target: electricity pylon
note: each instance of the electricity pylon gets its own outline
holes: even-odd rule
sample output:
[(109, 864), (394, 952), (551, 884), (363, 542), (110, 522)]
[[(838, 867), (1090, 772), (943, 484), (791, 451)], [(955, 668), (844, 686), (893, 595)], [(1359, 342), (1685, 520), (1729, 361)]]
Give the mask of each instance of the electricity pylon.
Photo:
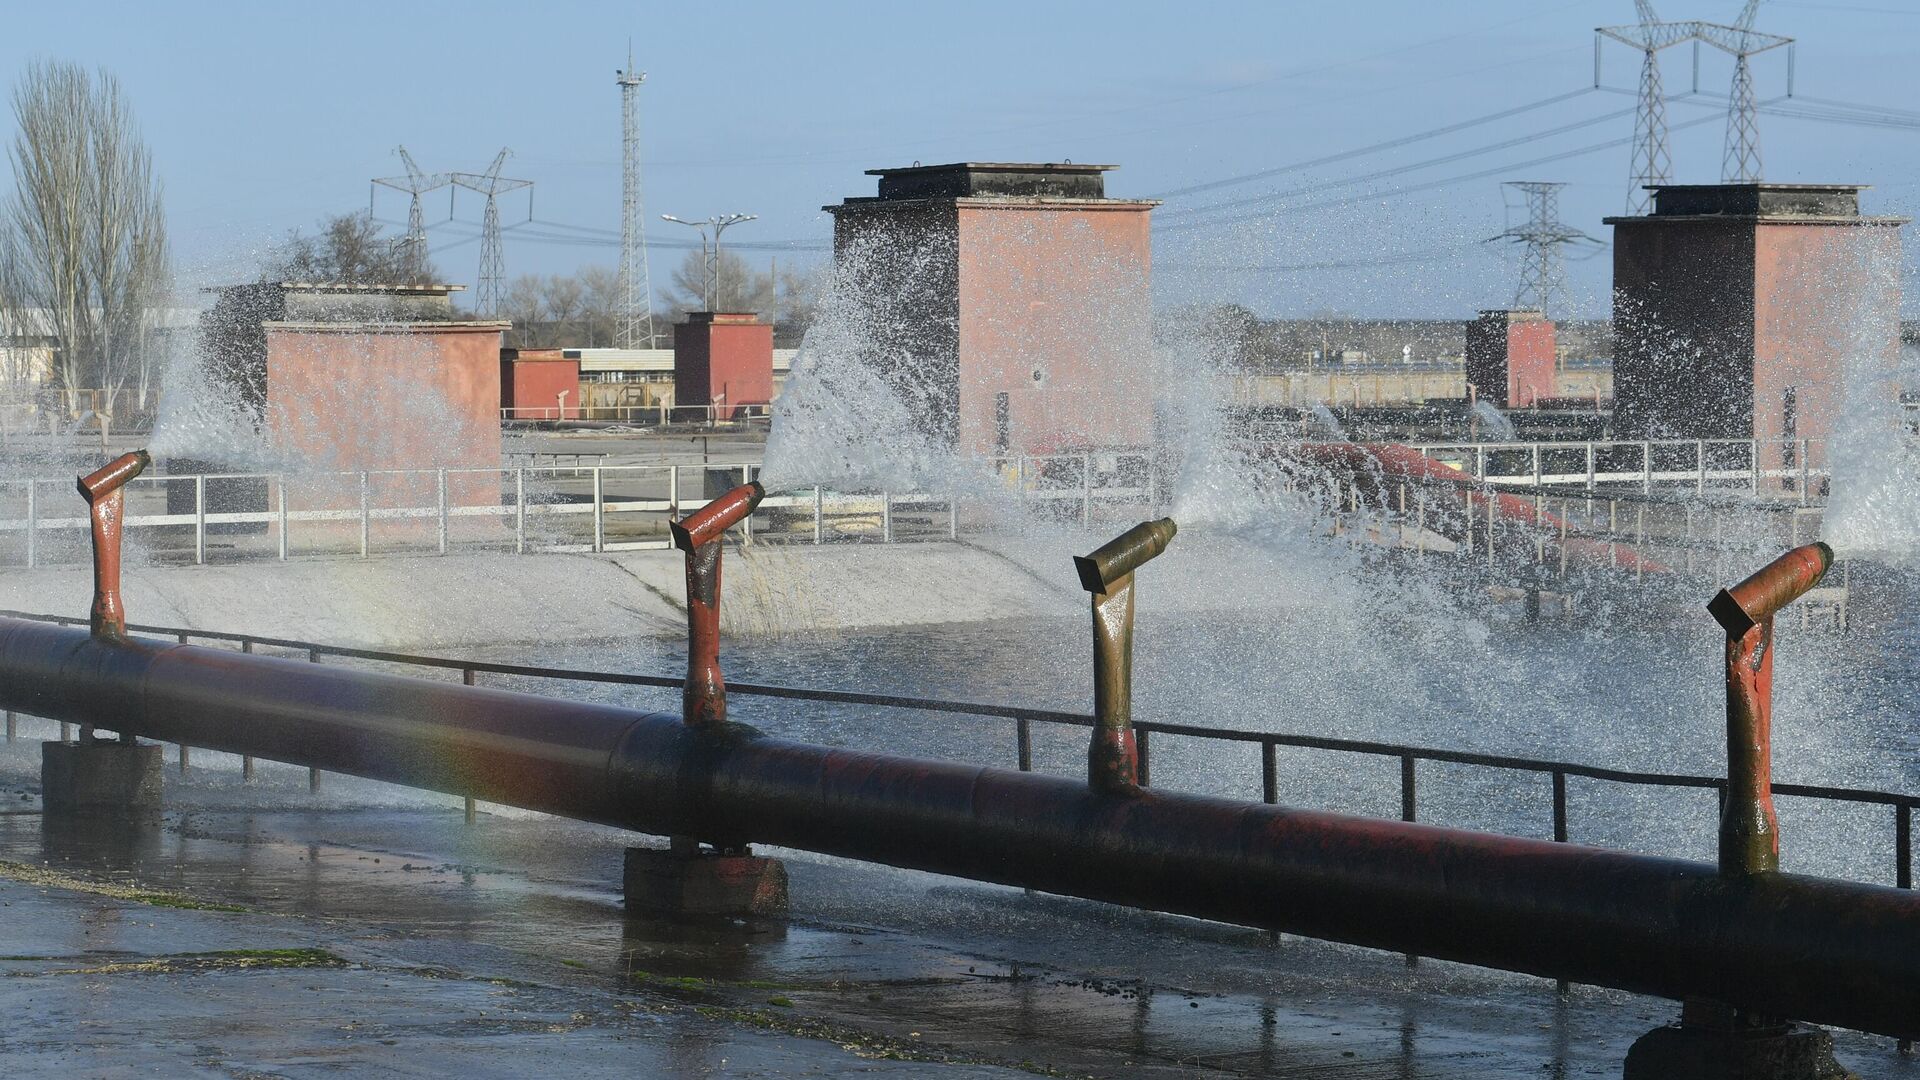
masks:
[(1529, 217), (1525, 225), (1510, 227), (1488, 241), (1508, 240), (1525, 245), (1520, 280), (1515, 293), (1514, 307), (1538, 309), (1552, 319), (1564, 311), (1565, 288), (1563, 248), (1570, 243), (1599, 243), (1595, 239), (1559, 221), (1557, 202), (1558, 192), (1566, 184), (1554, 182), (1507, 182), (1505, 186), (1517, 189), (1525, 196)]
[(408, 193), (410, 200), (407, 229), (398, 243), (402, 250), (409, 280), (419, 284), (426, 273), (426, 242), (422, 206), (422, 194), (450, 185), (450, 176), (445, 173), (426, 174), (417, 166), (403, 145), (395, 149), (406, 171), (405, 177), (376, 178), (371, 181), (369, 199), (369, 217), (373, 212), (374, 187), (383, 186)]
[(622, 308), (615, 342), (619, 348), (651, 348), (654, 343), (654, 327), (642, 203), (638, 109), (638, 91), (646, 77), (645, 72), (634, 72), (630, 45), (627, 68), (616, 72), (616, 83), (621, 90), (623, 129), (623, 189), (621, 235), (621, 258), (618, 287)]
[(1636, 0), (1638, 22), (1632, 26), (1596, 27), (1595, 86), (1599, 85), (1599, 53), (1601, 37), (1619, 41), (1641, 52), (1642, 59), (1627, 207), (1629, 215), (1647, 214), (1651, 200), (1646, 188), (1666, 184), (1672, 174), (1658, 55), (1662, 50), (1697, 38), (1697, 22), (1663, 22), (1657, 17), (1650, 0)]
[[(533, 181), (503, 178), (498, 173), (512, 152), (504, 147), (497, 155), (485, 173), (452, 172), (451, 179), (455, 185), (486, 195), (481, 238), (482, 245), (476, 311), (483, 316), (498, 316), (504, 296), (504, 258), (497, 202), (499, 194), (532, 187)], [(529, 196), (529, 218), (531, 218), (531, 196)]]
[(1708, 23), (1699, 24), (1699, 38), (1733, 56), (1735, 63), (1730, 95), (1722, 174), (1723, 181), (1733, 183), (1752, 183), (1761, 180), (1762, 167), (1757, 120), (1757, 107), (1749, 57), (1783, 46), (1789, 47), (1787, 94), (1792, 95), (1792, 38), (1754, 31), (1752, 27), (1760, 0), (1746, 0), (1740, 15), (1733, 26)]

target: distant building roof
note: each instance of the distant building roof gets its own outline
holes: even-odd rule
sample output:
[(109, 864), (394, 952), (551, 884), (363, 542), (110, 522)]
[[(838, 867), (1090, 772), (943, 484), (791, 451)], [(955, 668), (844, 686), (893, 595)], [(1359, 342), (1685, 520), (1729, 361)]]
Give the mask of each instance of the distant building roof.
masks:
[(845, 203), (954, 198), (1000, 198), (1105, 200), (1104, 173), (1117, 167), (1103, 164), (976, 162), (956, 163), (867, 170), (867, 174), (880, 177), (877, 198), (848, 198)]

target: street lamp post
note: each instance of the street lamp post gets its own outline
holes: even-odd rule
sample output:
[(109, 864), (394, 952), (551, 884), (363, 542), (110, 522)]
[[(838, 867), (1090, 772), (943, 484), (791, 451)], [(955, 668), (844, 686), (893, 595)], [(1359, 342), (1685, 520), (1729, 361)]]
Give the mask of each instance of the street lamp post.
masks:
[[(700, 221), (685, 220), (669, 214), (661, 215), (663, 220), (688, 226), (697, 230), (700, 235), (704, 266), (704, 301), (708, 311), (713, 311), (718, 303), (720, 280), (720, 249), (721, 235), (728, 226), (757, 219), (757, 215), (735, 213), (713, 217)], [(708, 229), (712, 229), (710, 242)]]

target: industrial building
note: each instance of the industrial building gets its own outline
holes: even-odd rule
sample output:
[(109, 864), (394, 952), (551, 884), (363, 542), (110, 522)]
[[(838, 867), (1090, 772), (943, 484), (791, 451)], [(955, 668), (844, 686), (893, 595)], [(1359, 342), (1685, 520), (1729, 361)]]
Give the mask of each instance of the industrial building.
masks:
[(208, 364), (256, 414), (271, 446), (320, 470), (347, 472), (362, 470), (499, 467), (502, 459), (499, 430), (501, 338), (508, 322), (460, 319), (451, 305), (451, 295), (463, 286), (312, 283), (257, 283), (217, 289), (217, 304), (206, 314), (203, 328)]
[(886, 374), (925, 414), (924, 423), (964, 452), (1047, 452), (1150, 443), (1154, 432), (1152, 370), (1138, 344), (1151, 340), (1150, 215), (1156, 201), (1107, 198), (1103, 175), (1114, 166), (1070, 163), (963, 163), (868, 170), (879, 179), (877, 197), (850, 197), (825, 209), (834, 216), (834, 250), (842, 274), (855, 285), (864, 333), (879, 353), (895, 358)]
[(1858, 185), (1739, 183), (1657, 186), (1650, 215), (1606, 218), (1614, 228), (1615, 325), (1618, 341), (1614, 361), (1618, 432), (1626, 438), (1756, 439), (1764, 469), (1794, 468), (1801, 439), (1816, 459), (1841, 414), (1843, 375), (1850, 359), (1895, 367), (1900, 345), (1899, 227), (1907, 219), (1861, 214)]

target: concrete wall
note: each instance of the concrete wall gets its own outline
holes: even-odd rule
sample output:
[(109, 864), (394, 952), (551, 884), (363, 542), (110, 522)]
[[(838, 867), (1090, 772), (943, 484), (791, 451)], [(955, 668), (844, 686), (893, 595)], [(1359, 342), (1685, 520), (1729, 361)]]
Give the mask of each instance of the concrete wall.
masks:
[(950, 199), (906, 202), (864, 202), (826, 208), (834, 212), (835, 272), (849, 305), (848, 317), (880, 377), (891, 385), (898, 397), (920, 409), (924, 426), (937, 437), (950, 441), (958, 438), (960, 292), (958, 280), (958, 209)]
[[(1004, 442), (1020, 452), (1044, 453), (1093, 447), (1138, 446), (1152, 442), (1155, 377), (1151, 352), (1150, 205), (1115, 202), (1008, 202), (972, 199), (958, 205), (959, 362), (958, 445), (964, 451), (989, 455)], [(999, 397), (1006, 394), (1004, 421)]]
[[(316, 470), (343, 471), (432, 468), (438, 466), (492, 469), (501, 465), (499, 359), (502, 334), (498, 328), (418, 324), (389, 331), (370, 331), (349, 325), (338, 330), (311, 324), (296, 329), (267, 325), (265, 424), (273, 446), (301, 458)], [(456, 501), (479, 501), (497, 494), (496, 476), (453, 477)], [(344, 481), (335, 492), (311, 486), (297, 508), (341, 505), (358, 499), (357, 480), (349, 491)], [(390, 491), (393, 498), (434, 498), (431, 477), (378, 478), (376, 499), (398, 484), (413, 483), (420, 491)]]
[(1754, 300), (1753, 295), (1755, 230), (1751, 222), (1692, 219), (1665, 221), (1650, 217), (1617, 220), (1614, 245), (1616, 430), (1622, 438), (1747, 438), (1752, 430)]
[[(1844, 416), (1847, 369), (1851, 363), (1890, 371), (1898, 364), (1900, 287), (1899, 235), (1894, 228), (1762, 225), (1757, 228), (1754, 285), (1756, 320), (1753, 338), (1753, 437), (1766, 440), (1809, 439), (1818, 443), (1829, 438)], [(1763, 447), (1763, 467), (1776, 468), (1796, 464), (1785, 447)], [(1827, 464), (1823, 447), (1813, 446), (1809, 466), (1817, 468)]]

